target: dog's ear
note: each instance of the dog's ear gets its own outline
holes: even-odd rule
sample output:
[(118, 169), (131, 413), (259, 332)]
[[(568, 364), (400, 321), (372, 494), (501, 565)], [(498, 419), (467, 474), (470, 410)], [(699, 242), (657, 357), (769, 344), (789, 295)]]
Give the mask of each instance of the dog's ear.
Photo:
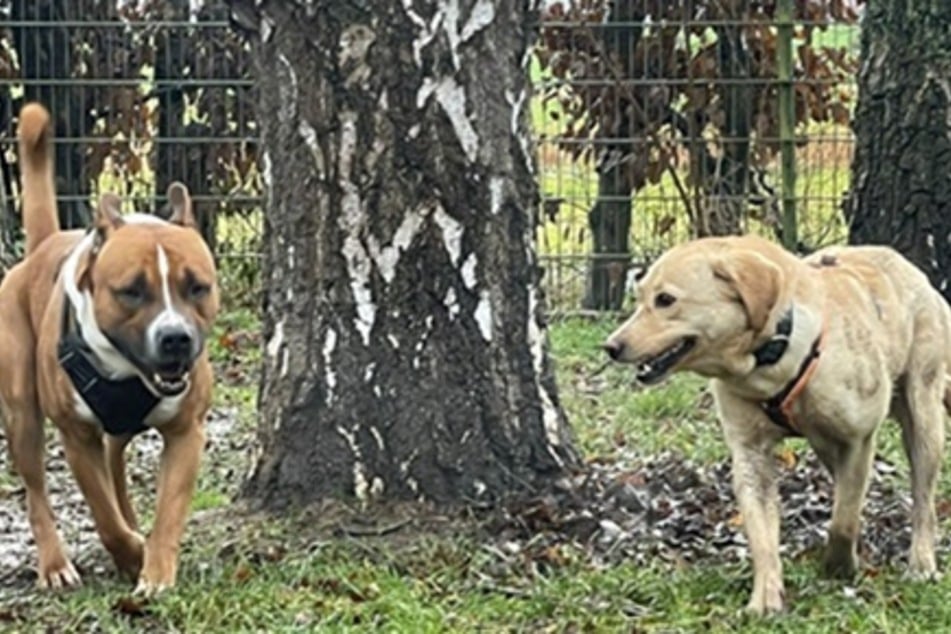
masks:
[(101, 244), (108, 236), (113, 231), (121, 227), (124, 223), (121, 213), (121, 200), (119, 196), (111, 193), (105, 193), (100, 196), (95, 217), (94, 227), (97, 233), (97, 246)]
[(168, 203), (172, 211), (169, 222), (185, 227), (194, 227), (196, 224), (192, 208), (192, 203), (190, 195), (186, 186), (180, 182), (175, 181), (169, 186), (167, 192)]
[(99, 199), (94, 219), (95, 238), (92, 247), (87, 255), (81, 260), (77, 273), (77, 283), (80, 289), (91, 290), (91, 281), (89, 273), (93, 262), (104, 243), (112, 232), (123, 226), (124, 222), (121, 213), (121, 198), (115, 194), (107, 192), (102, 194)]
[(713, 263), (713, 272), (714, 276), (725, 281), (735, 290), (747, 313), (750, 325), (756, 331), (762, 330), (765, 326), (770, 313), (778, 301), (783, 281), (782, 270), (772, 262), (754, 251), (738, 251), (724, 255)]

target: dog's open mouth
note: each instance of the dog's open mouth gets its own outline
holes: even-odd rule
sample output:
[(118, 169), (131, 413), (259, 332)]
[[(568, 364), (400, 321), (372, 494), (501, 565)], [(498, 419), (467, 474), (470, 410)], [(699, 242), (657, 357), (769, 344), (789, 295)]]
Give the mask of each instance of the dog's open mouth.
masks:
[(166, 397), (177, 396), (186, 390), (189, 384), (190, 379), (190, 375), (188, 371), (167, 372), (163, 371), (157, 371), (152, 374), (150, 381), (157, 392)]
[(684, 337), (673, 345), (667, 348), (658, 354), (642, 360), (637, 364), (636, 375), (639, 382), (650, 385), (658, 382), (667, 375), (674, 366), (692, 350), (696, 343), (696, 337)]

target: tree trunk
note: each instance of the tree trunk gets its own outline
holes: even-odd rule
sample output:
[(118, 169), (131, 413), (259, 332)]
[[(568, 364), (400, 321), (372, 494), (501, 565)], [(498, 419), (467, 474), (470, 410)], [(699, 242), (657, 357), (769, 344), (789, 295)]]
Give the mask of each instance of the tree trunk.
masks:
[[(585, 297), (583, 303), (584, 308), (595, 310), (620, 310), (625, 296), (627, 272), (630, 262), (630, 229), (632, 217), (632, 187), (625, 158), (631, 153), (634, 124), (630, 119), (632, 109), (624, 107), (625, 101), (619, 99), (616, 129), (602, 131), (602, 136), (627, 140), (623, 142), (603, 144), (598, 173), (598, 198), (589, 212), (588, 221), (592, 239), (592, 257), (589, 262)], [(613, 3), (606, 23), (600, 29), (602, 49), (616, 66), (619, 78), (626, 79), (634, 76), (634, 52), (644, 30), (639, 24), (644, 19), (643, 8), (631, 0)], [(642, 128), (647, 122), (639, 122)]]
[[(741, 233), (746, 214), (747, 204), (752, 99), (750, 83), (751, 75), (749, 53), (745, 44), (741, 25), (732, 23), (716, 27), (720, 82), (718, 90), (724, 118), (722, 148), (723, 152), (714, 174), (710, 175), (712, 183), (706, 207), (707, 218), (702, 225), (713, 235), (735, 235)], [(739, 21), (743, 14), (737, 10), (729, 19)]]
[(245, 0), (231, 2), (245, 26), (252, 14), (258, 22), (253, 50), (260, 89), (261, 161), (266, 190), (265, 239), (265, 357), (260, 398), (262, 452), (245, 488), (246, 495), (272, 507), (332, 496), (422, 498), (444, 503), (493, 498), (546, 485), (578, 462), (549, 364), (533, 238), (538, 199), (528, 121), (528, 52), (536, 16), (515, 0), (313, 2), (272, 0), (261, 5)]
[(592, 256), (589, 263), (587, 287), (583, 304), (584, 308), (594, 310), (620, 310), (625, 296), (627, 274), (630, 262), (629, 236), (632, 217), (631, 189), (624, 175), (624, 164), (618, 155), (612, 166), (602, 167), (599, 171), (599, 184), (598, 199), (587, 216), (592, 238)]
[(951, 300), (948, 278), (951, 273), (951, 127), (951, 35), (951, 4), (943, 0), (919, 1), (897, 0), (868, 3), (863, 24), (858, 100), (853, 124), (857, 142), (852, 167), (852, 188), (845, 204), (845, 213), (850, 225), (849, 242), (853, 244), (874, 243), (892, 245), (918, 265), (947, 299)]

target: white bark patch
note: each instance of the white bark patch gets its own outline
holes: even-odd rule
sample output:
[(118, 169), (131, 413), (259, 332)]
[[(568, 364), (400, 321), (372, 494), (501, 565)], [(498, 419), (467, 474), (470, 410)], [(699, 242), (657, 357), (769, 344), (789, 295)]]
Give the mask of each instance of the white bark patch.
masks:
[[(533, 285), (529, 285), (528, 289), (529, 303), (528, 307), (527, 342), (530, 348), (537, 387), (542, 406), (543, 422), (548, 442), (551, 447), (561, 446), (560, 425), (561, 421), (550, 394), (542, 383), (541, 378), (544, 367), (544, 334), (538, 324), (536, 317), (538, 303), (537, 290)], [(549, 452), (559, 465), (563, 467), (563, 461), (555, 450)]]
[(262, 39), (262, 43), (266, 43), (270, 40), (274, 30), (274, 24), (273, 19), (265, 15), (261, 15), (260, 26)]
[(413, 0), (402, 0), (404, 12), (411, 22), (420, 30), (419, 34), (414, 40), (412, 45), (413, 51), (413, 57), (417, 66), (422, 66), (422, 51), (434, 40), (436, 36), (443, 17), (441, 12), (437, 12), (432, 18), (429, 24), (417, 13), (413, 10)]
[(436, 208), (434, 216), (434, 220), (442, 231), (445, 248), (450, 257), (453, 266), (457, 266), (461, 255), (461, 242), (464, 231), (464, 226), (444, 211), (441, 205)]
[[(288, 272), (292, 272), (296, 267), (295, 250), (294, 245), (289, 245), (287, 251), (287, 268)], [(290, 304), (292, 304), (294, 300), (294, 290), (292, 285), (288, 284), (285, 291), (286, 301)]]
[(369, 500), (370, 484), (367, 478), (367, 471), (366, 467), (363, 463), (362, 455), (356, 437), (358, 427), (354, 426), (353, 430), (348, 430), (341, 426), (336, 427), (336, 432), (345, 439), (349, 447), (353, 457), (353, 467), (354, 493), (357, 498), (362, 501)]
[(286, 123), (292, 120), (297, 115), (298, 89), (298, 82), (296, 73), (288, 59), (284, 54), (280, 54), (278, 60), (281, 64), (284, 70), (284, 81), (279, 81), (279, 86), (280, 106), (278, 110), (278, 116), (279, 120)]
[(368, 240), (369, 249), (378, 270), (385, 281), (389, 284), (394, 279), (397, 266), (401, 253), (407, 250), (423, 225), (426, 211), (412, 210), (406, 214), (393, 236), (391, 244), (380, 248), (375, 238), (371, 236)]
[(308, 121), (301, 119), (298, 126), (298, 132), (301, 137), (310, 151), (314, 160), (316, 171), (319, 177), (323, 178), (325, 174), (325, 164), (322, 153), (319, 146), (315, 129)]
[(507, 102), (511, 105), (512, 109), (511, 120), (511, 131), (513, 136), (518, 139), (527, 171), (534, 176), (535, 172), (535, 166), (531, 135), (527, 131), (522, 124), (522, 110), (527, 100), (528, 94), (527, 90), (523, 89), (516, 98), (509, 90), (505, 93)]
[(466, 258), (460, 268), (460, 272), (463, 283), (467, 289), (474, 289), (477, 283), (476, 270), (477, 262), (477, 258), (474, 252), (471, 252)]
[(425, 107), (431, 95), (435, 94), (436, 99), (449, 119), (458, 140), (467, 158), (471, 162), (476, 160), (480, 142), (478, 135), (467, 114), (467, 103), (465, 89), (452, 77), (443, 77), (437, 80), (426, 78), (417, 92), (416, 104), (420, 110)]
[(487, 490), (487, 485), (480, 480), (475, 480), (473, 483), (474, 489), (477, 497), (482, 496)]
[(489, 181), (490, 203), (490, 211), (493, 215), (497, 215), (500, 213), (504, 199), (505, 178), (497, 176), (492, 176)]
[(461, 42), (466, 42), (489, 25), (493, 20), (495, 16), (494, 4), (493, 0), (478, 0), (472, 9), (468, 20), (462, 29), (461, 38)]
[(364, 155), (364, 171), (369, 174), (378, 171), (378, 162), (391, 147), (392, 125), (387, 115), (389, 111), (388, 92), (384, 89), (377, 100), (378, 107), (374, 115), (374, 139), (370, 148)]
[(366, 62), (366, 57), (369, 50), (376, 38), (374, 31), (368, 26), (361, 24), (356, 24), (345, 29), (342, 33), (340, 39), (340, 48), (338, 52), (338, 64), (347, 74), (344, 84), (349, 88), (357, 84), (362, 84), (370, 77), (372, 70)]
[(276, 324), (274, 333), (266, 345), (266, 352), (273, 362), (275, 361), (284, 343), (284, 320), (281, 320)]
[(261, 168), (262, 178), (265, 186), (266, 198), (267, 204), (269, 208), (273, 206), (274, 199), (273, 176), (272, 164), (268, 153), (265, 149), (261, 155)]
[(444, 301), (450, 320), (452, 320), (460, 313), (460, 308), (454, 287), (449, 287), (445, 296)]
[(459, 33), (460, 10), (458, 0), (447, 0), (445, 3), (444, 16), (442, 21), (445, 34), (449, 42), (450, 53), (453, 61), (453, 65), (456, 70), (460, 69), (459, 53), (458, 49), (461, 42), (460, 31)]
[(337, 384), (336, 373), (333, 368), (332, 355), (337, 343), (337, 333), (329, 327), (326, 332), (322, 352), (324, 363), (325, 382), (327, 387), (325, 402), (328, 406), (332, 404), (334, 397), (334, 390)]
[(375, 320), (377, 307), (373, 300), (370, 284), (372, 265), (370, 258), (360, 239), (366, 220), (358, 188), (352, 180), (353, 161), (356, 147), (356, 114), (350, 111), (345, 111), (340, 114), (340, 128), (339, 185), (343, 194), (341, 200), (341, 214), (337, 223), (345, 234), (342, 251), (346, 261), (351, 290), (355, 301), (357, 314), (354, 325), (360, 333), (365, 345), (370, 345), (370, 336)]
[(480, 297), (474, 312), (474, 317), (476, 321), (483, 339), (489, 343), (492, 339), (493, 330), (492, 317), (492, 309), (490, 297), (488, 291), (484, 290), (480, 293)]
[(385, 443), (381, 434), (376, 426), (371, 426), (370, 431), (377, 445), (378, 450), (381, 452), (385, 452), (386, 448)]

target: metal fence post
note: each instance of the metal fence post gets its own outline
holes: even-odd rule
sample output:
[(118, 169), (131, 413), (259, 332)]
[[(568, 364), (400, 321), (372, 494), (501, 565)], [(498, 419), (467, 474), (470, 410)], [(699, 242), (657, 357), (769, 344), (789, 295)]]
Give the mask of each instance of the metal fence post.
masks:
[(790, 250), (796, 250), (798, 243), (798, 231), (795, 184), (796, 180), (795, 133), (795, 113), (792, 53), (793, 23), (793, 0), (779, 0), (777, 6), (777, 14), (778, 40), (777, 47), (779, 107), (779, 119), (781, 163), (782, 231), (782, 240), (785, 247)]

